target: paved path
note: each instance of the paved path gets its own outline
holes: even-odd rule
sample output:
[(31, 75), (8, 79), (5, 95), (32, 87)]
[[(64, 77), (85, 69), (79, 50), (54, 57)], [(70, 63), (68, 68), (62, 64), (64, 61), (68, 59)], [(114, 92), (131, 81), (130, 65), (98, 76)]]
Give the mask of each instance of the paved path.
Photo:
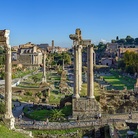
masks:
[[(26, 105), (28, 105), (28, 103), (26, 103), (20, 102), (22, 103), (18, 102), (13, 102), (13, 105), (15, 105), (13, 110), (12, 113), (13, 111), (13, 116), (14, 116), (16, 121), (18, 121), (18, 117), (22, 114), (23, 107)], [(33, 120), (26, 117), (23, 117), (22, 120), (27, 121)]]

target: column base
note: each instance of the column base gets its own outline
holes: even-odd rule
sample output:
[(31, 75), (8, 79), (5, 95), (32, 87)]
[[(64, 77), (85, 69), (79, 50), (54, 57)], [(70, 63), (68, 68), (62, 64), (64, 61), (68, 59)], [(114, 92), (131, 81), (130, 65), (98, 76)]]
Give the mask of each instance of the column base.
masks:
[(88, 99), (87, 97), (81, 97), (78, 99), (72, 99), (72, 117), (75, 118), (78, 116), (83, 119), (86, 120), (84, 119), (88, 120), (86, 119), (92, 119), (97, 113), (98, 112), (100, 111), (100, 107), (98, 103), (95, 99), (96, 98), (92, 98)]
[(44, 76), (42, 79), (42, 83), (45, 83), (46, 82), (46, 78)]
[(4, 123), (11, 129), (15, 129), (14, 125), (15, 121), (15, 117), (14, 119), (13, 115), (11, 115), (5, 114), (3, 118)]
[(94, 96), (87, 96), (88, 99), (94, 99), (96, 97)]
[(79, 97), (80, 99), (80, 95), (78, 94), (74, 94), (73, 97), (74, 98), (78, 99)]

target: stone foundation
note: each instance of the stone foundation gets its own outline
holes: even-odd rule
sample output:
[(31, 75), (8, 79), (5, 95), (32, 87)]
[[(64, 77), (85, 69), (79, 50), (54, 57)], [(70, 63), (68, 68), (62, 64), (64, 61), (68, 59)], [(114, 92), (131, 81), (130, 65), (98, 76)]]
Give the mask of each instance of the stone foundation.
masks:
[(85, 97), (80, 97), (82, 98), (74, 99), (76, 98), (72, 99), (72, 114), (73, 118), (77, 118), (78, 115), (80, 118), (81, 119), (86, 119), (94, 117), (96, 114), (97, 116), (97, 112), (98, 114), (100, 110), (99, 107), (98, 102), (94, 99), (96, 98), (89, 99)]

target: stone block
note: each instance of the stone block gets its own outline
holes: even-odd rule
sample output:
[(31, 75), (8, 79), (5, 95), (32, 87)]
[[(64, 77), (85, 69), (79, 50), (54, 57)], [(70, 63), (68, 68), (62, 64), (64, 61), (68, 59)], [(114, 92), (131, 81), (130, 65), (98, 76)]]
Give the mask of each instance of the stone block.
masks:
[(96, 100), (94, 99), (90, 99), (83, 97), (82, 99), (82, 97), (78, 99), (73, 99), (72, 102), (72, 111), (73, 109), (72, 113), (74, 119), (75, 118), (78, 116), (81, 118), (89, 118), (94, 117), (97, 113), (98, 111), (99, 113), (99, 106)]

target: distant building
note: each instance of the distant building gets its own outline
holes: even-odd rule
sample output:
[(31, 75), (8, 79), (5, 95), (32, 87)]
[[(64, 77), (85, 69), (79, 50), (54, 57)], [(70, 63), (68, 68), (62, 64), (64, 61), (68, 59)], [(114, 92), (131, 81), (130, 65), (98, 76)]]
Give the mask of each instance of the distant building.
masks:
[(45, 43), (47, 44), (37, 44), (37, 46), (43, 50), (46, 50), (47, 52), (47, 47), (49, 47), (49, 44)]
[(17, 58), (19, 62), (20, 63), (25, 66), (40, 66), (38, 65), (42, 64), (43, 55), (42, 52), (43, 50), (38, 47), (37, 45), (33, 44), (30, 42), (27, 43), (22, 45), (19, 45), (18, 53), (18, 57)]
[(126, 51), (138, 53), (138, 48), (118, 48), (118, 54), (117, 52), (118, 57), (122, 57), (123, 55)]
[(101, 61), (101, 65), (105, 65), (110, 66), (114, 64), (113, 59), (114, 58), (102, 58)]
[(52, 46), (48, 46), (47, 48), (47, 52), (50, 53), (61, 53), (66, 52), (70, 49), (68, 48), (63, 48), (59, 46), (55, 46), (54, 44), (54, 40), (52, 40)]

